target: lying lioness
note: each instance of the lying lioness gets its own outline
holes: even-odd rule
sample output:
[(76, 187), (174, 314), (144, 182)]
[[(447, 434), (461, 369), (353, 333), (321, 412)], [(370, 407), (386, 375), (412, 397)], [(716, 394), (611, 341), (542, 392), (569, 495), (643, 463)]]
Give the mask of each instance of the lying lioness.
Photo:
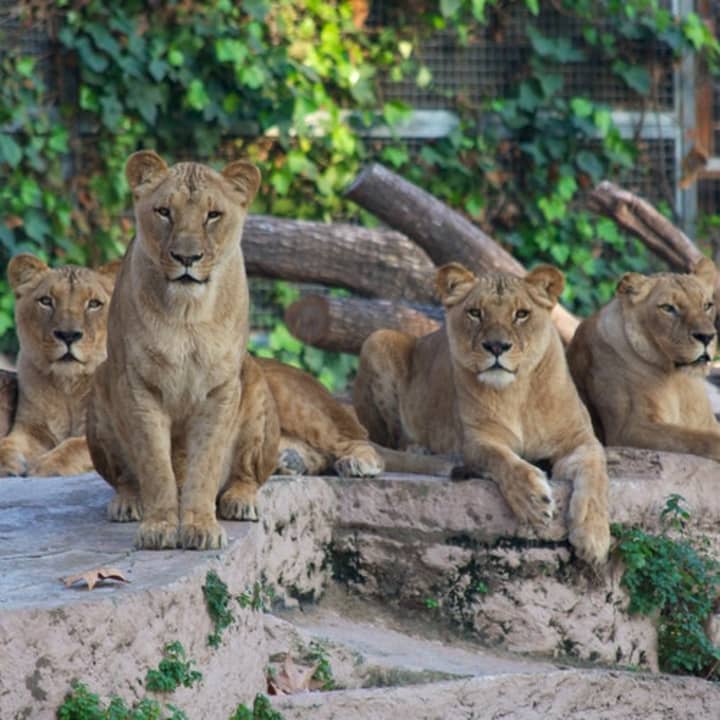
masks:
[(626, 274), (619, 283), (614, 300), (580, 324), (568, 349), (569, 365), (577, 386), (591, 413), (597, 433), (606, 444), (690, 453), (720, 461), (720, 427), (713, 414), (703, 380), (716, 349), (714, 290), (716, 271), (711, 260), (703, 258), (690, 275), (666, 273), (645, 276), (635, 273)]
[(437, 453), (461, 453), (466, 467), (456, 469), (455, 476), (489, 472), (520, 521), (542, 526), (551, 519), (554, 509), (551, 489), (544, 473), (530, 462), (549, 458), (555, 478), (572, 480), (574, 487), (569, 509), (570, 539), (580, 557), (595, 564), (605, 561), (609, 546), (606, 459), (567, 369), (562, 344), (549, 315), (565, 283), (560, 271), (550, 266), (539, 266), (522, 279), (505, 274), (489, 274), (478, 277), (454, 262), (439, 269), (435, 286), (446, 310), (446, 327), (419, 339), (396, 331), (380, 330), (369, 337), (362, 347), (353, 404), (372, 441), (398, 449), (417, 444)]
[(20, 350), (17, 360), (18, 401), (11, 432), (0, 441), (0, 475), (70, 475), (91, 471), (92, 465), (85, 439), (86, 406), (93, 374), (106, 355), (106, 317), (116, 273), (119, 266), (117, 262), (92, 270), (71, 265), (51, 269), (41, 260), (29, 254), (19, 254), (8, 263), (8, 279), (16, 299), (15, 314)]
[(179, 163), (169, 168), (155, 152), (143, 151), (130, 156), (125, 170), (134, 198), (136, 237), (128, 248), (111, 303), (108, 320), (108, 357), (95, 374), (88, 412), (88, 444), (97, 471), (117, 490), (108, 512), (114, 520), (142, 519), (135, 539), (139, 548), (218, 548), (226, 542), (225, 534), (216, 517), (216, 499), (220, 516), (229, 519), (256, 519), (255, 494), (276, 465), (280, 429), (275, 405), (258, 364), (246, 352), (248, 325), (248, 292), (240, 239), (247, 210), (260, 184), (259, 170), (243, 160), (231, 163), (220, 173), (198, 163)]

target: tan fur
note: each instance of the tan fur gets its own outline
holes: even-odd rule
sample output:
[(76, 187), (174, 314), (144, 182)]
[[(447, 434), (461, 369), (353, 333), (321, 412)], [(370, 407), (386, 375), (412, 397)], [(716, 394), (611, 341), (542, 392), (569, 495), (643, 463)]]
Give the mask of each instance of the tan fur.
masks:
[[(11, 259), (8, 268), (9, 281), (16, 298), (15, 316), (20, 348), (17, 362), (18, 382), (18, 402), (12, 429), (0, 442), (0, 475), (69, 475), (92, 471), (92, 465), (84, 436), (87, 400), (94, 371), (105, 358), (106, 318), (118, 263), (110, 263), (97, 271), (70, 265), (53, 269), (31, 254), (21, 254)], [(69, 333), (80, 335), (76, 340)]]
[(580, 557), (595, 564), (606, 560), (609, 544), (606, 467), (603, 449), (593, 434), (590, 419), (577, 394), (566, 365), (561, 341), (549, 316), (563, 285), (562, 273), (546, 265), (535, 269), (522, 280), (502, 273), (477, 276), (455, 262), (438, 270), (437, 288), (446, 310), (446, 327), (419, 339), (393, 331), (378, 331), (368, 338), (362, 349), (353, 398), (359, 419), (369, 430), (370, 440), (399, 449), (418, 443), (437, 453), (462, 454), (466, 467), (456, 470), (456, 476), (489, 472), (520, 521), (542, 526), (551, 519), (554, 505), (546, 475), (531, 462), (547, 459), (553, 464), (553, 477), (571, 481), (574, 486), (569, 512), (569, 537)]
[(342, 476), (371, 476), (379, 474), (384, 468), (383, 460), (367, 440), (367, 431), (359, 422), (351, 409), (342, 405), (316, 380), (305, 372), (270, 359), (258, 359), (277, 406), (282, 431), (278, 469), (280, 474), (322, 474), (332, 469)]
[(219, 548), (227, 541), (216, 517), (216, 500), (220, 517), (228, 519), (257, 519), (255, 493), (273, 469), (277, 458), (279, 426), (274, 402), (258, 364), (246, 353), (248, 325), (248, 293), (240, 239), (248, 207), (260, 183), (259, 171), (243, 161), (231, 163), (220, 173), (198, 163), (180, 163), (169, 168), (153, 151), (143, 151), (130, 156), (125, 170), (134, 198), (137, 235), (128, 249), (111, 304), (108, 320), (108, 359), (96, 372), (88, 413), (88, 442), (96, 469), (117, 491), (108, 509), (112, 520), (142, 519), (135, 539), (139, 548)]
[(619, 284), (615, 299), (580, 325), (568, 349), (569, 366), (581, 395), (590, 410), (597, 434), (608, 445), (622, 445), (696, 454), (720, 461), (720, 428), (713, 414), (704, 386), (704, 376), (716, 349), (715, 321), (716, 311), (713, 302), (715, 270), (711, 260), (701, 260), (692, 275), (664, 273), (648, 276), (628, 273)]

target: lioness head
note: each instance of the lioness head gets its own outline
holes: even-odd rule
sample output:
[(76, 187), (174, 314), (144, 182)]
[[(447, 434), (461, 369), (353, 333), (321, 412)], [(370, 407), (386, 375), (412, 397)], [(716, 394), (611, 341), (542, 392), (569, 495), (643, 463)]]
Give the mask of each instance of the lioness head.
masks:
[(452, 263), (439, 268), (436, 278), (436, 290), (446, 310), (446, 328), (451, 350), (454, 360), (473, 373), (480, 382), (499, 388), (509, 385), (519, 374), (533, 369), (543, 356), (555, 331), (550, 314), (564, 286), (564, 277), (560, 271), (550, 266), (539, 266), (520, 279), (509, 274), (489, 273), (477, 277), (460, 264)]
[(238, 246), (247, 210), (260, 185), (260, 172), (254, 165), (243, 161), (232, 162), (219, 173), (207, 166), (191, 162), (179, 163), (170, 167), (153, 151), (142, 151), (132, 154), (126, 163), (126, 175), (133, 194), (137, 228), (137, 240), (145, 254), (175, 290), (196, 293), (201, 292), (212, 276), (213, 270), (232, 249)]
[(21, 254), (12, 258), (8, 266), (8, 279), (16, 299), (15, 316), (21, 354), (41, 372), (66, 377), (91, 375), (106, 356), (106, 336), (107, 312), (115, 278), (120, 262), (114, 262), (95, 270), (70, 265), (51, 269), (41, 260), (30, 254)]
[(616, 296), (621, 304), (625, 333), (633, 349), (649, 363), (669, 370), (678, 369), (693, 373), (703, 373), (716, 351), (715, 306), (713, 299), (716, 271), (710, 259), (704, 258), (698, 262), (692, 274), (660, 273), (648, 276), (635, 273), (626, 273), (618, 284)]

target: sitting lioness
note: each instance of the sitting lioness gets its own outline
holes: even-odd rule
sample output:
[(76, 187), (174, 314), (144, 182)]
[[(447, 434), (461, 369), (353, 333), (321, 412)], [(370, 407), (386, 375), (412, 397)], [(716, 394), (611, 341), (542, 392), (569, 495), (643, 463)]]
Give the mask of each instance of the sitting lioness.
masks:
[(216, 501), (220, 517), (228, 519), (257, 519), (255, 503), (257, 490), (273, 470), (277, 461), (279, 425), (274, 402), (258, 364), (246, 351), (249, 298), (240, 241), (247, 210), (259, 187), (261, 173), (250, 163), (238, 160), (219, 172), (198, 163), (179, 163), (170, 167), (153, 151), (141, 151), (129, 157), (125, 171), (134, 199), (136, 237), (128, 247), (108, 313), (108, 358), (96, 372), (88, 410), (88, 444), (97, 471), (117, 490), (108, 510), (112, 520), (142, 519), (136, 535), (136, 546), (151, 549), (182, 547), (204, 549), (221, 547), (227, 539), (216, 517)]
[(95, 270), (70, 265), (51, 269), (41, 260), (29, 254), (19, 254), (8, 263), (8, 279), (15, 296), (15, 316), (20, 348), (17, 361), (18, 399), (14, 420), (10, 433), (0, 441), (0, 475), (69, 475), (92, 471), (92, 464), (85, 439), (86, 405), (93, 374), (106, 355), (106, 317), (118, 264), (114, 262)]
[(489, 472), (519, 520), (538, 526), (549, 522), (555, 509), (551, 489), (544, 473), (531, 462), (547, 458), (552, 464), (553, 477), (571, 480), (574, 486), (569, 509), (569, 538), (580, 557), (594, 564), (605, 561), (609, 547), (608, 482), (603, 449), (593, 434), (591, 422), (571, 380), (560, 339), (549, 316), (565, 283), (561, 271), (549, 266), (538, 267), (521, 279), (503, 273), (478, 276), (453, 262), (437, 271), (436, 288), (447, 313), (445, 327), (418, 339), (403, 333), (385, 330), (375, 332), (363, 343), (353, 399), (359, 419), (368, 428), (371, 441), (399, 449), (418, 444), (436, 453), (461, 454), (466, 465), (455, 470), (456, 477)]
[(711, 260), (702, 259), (691, 274), (661, 273), (649, 276), (633, 273), (626, 274), (619, 283), (613, 300), (579, 326), (568, 350), (569, 366), (581, 395), (589, 409), (598, 435), (606, 445), (619, 445), (696, 454), (720, 461), (720, 427), (713, 414), (703, 380), (716, 349), (715, 308), (713, 299), (716, 271)]

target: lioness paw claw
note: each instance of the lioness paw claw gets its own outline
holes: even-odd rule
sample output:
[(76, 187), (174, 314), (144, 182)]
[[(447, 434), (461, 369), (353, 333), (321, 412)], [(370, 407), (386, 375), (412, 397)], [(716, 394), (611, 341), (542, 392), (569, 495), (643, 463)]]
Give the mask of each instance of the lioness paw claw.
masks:
[(110, 501), (108, 505), (107, 512), (108, 519), (114, 522), (132, 522), (142, 520), (142, 513), (139, 496), (135, 495), (116, 493)]
[(14, 456), (4, 458), (0, 463), (0, 477), (18, 477), (27, 475), (28, 466), (24, 457), (19, 454), (12, 455)]
[(177, 524), (166, 521), (142, 521), (136, 534), (135, 541), (136, 548), (141, 549), (157, 550), (162, 549), (173, 549), (177, 547), (178, 541), (178, 529)]
[(207, 550), (218, 549), (227, 545), (227, 537), (225, 531), (217, 522), (207, 524), (203, 523), (193, 523), (183, 525), (180, 532), (180, 546), (185, 549)]
[(228, 520), (235, 520), (258, 521), (258, 515), (255, 500), (255, 492), (237, 490), (231, 488), (224, 493), (220, 498), (218, 505), (218, 513), (221, 518)]
[(554, 516), (556, 508), (551, 489), (545, 473), (533, 466), (528, 465), (506, 486), (504, 494), (513, 511), (520, 522), (527, 523), (534, 527), (543, 528), (550, 524)]

